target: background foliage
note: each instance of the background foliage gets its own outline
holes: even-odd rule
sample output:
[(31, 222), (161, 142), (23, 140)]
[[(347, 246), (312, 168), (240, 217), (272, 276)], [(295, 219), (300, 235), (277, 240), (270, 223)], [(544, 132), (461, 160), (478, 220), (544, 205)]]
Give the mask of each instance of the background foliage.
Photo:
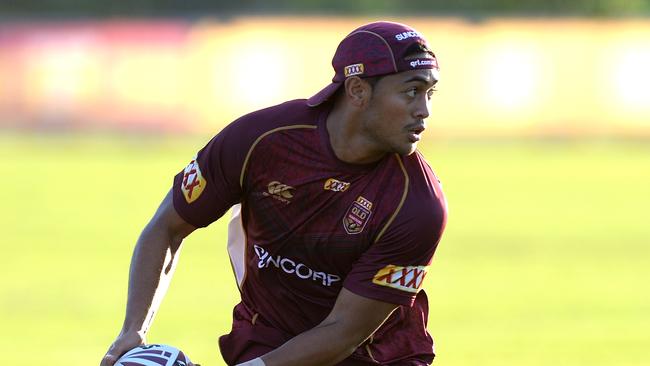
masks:
[(406, 1), (384, 0), (363, 0), (359, 1), (337, 0), (276, 0), (272, 1), (250, 0), (231, 1), (225, 0), (137, 0), (125, 2), (110, 2), (67, 0), (45, 0), (41, 1), (27, 0), (21, 1), (11, 0), (0, 3), (0, 14), (7, 16), (39, 16), (43, 15), (58, 16), (139, 16), (219, 15), (228, 16), (233, 14), (250, 13), (280, 14), (295, 13), (321, 13), (355, 15), (381, 14), (408, 15), (418, 14), (475, 16), (500, 14), (511, 15), (614, 16), (637, 16), (650, 14), (650, 0), (576, 0), (572, 1), (560, 0), (493, 0), (489, 1), (475, 0), (410, 0)]

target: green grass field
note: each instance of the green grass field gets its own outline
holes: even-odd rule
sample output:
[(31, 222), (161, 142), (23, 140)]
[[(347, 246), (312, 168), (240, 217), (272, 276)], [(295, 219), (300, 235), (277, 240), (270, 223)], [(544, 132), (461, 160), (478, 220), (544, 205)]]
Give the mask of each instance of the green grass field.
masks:
[[(648, 365), (650, 354), (650, 212), (650, 144), (601, 142), (463, 142), (433, 142), (422, 149), (443, 182), (450, 208), (448, 227), (425, 284), (431, 303), (429, 327), (435, 338), (438, 356), (435, 365), (474, 366)], [(0, 190), (3, 262), (0, 268), (0, 333), (4, 365), (95, 366), (120, 328), (125, 305), (128, 264), (135, 239), (170, 186), (173, 174), (182, 169), (206, 139), (194, 138), (29, 136), (11, 133), (0, 135)], [(217, 337), (229, 330), (231, 309), (239, 298), (225, 250), (225, 219), (187, 239), (178, 271), (148, 339), (178, 346), (205, 366), (223, 365), (217, 349)]]

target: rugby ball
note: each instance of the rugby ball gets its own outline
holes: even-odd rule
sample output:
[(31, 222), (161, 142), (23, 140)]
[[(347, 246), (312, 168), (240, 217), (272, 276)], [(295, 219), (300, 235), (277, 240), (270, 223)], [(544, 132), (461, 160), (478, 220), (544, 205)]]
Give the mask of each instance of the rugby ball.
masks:
[(173, 346), (157, 344), (150, 344), (148, 345), (143, 345), (132, 349), (126, 353), (119, 359), (117, 361), (114, 366), (187, 366), (191, 364), (189, 358), (181, 351)]

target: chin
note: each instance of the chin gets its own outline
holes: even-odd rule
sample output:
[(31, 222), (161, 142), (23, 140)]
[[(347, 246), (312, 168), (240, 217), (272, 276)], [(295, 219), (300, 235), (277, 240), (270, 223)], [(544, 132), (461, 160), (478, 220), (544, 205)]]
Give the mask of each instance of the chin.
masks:
[(410, 155), (415, 152), (416, 148), (417, 148), (417, 144), (413, 143), (415, 144), (410, 144), (406, 146), (401, 146), (395, 149), (395, 152), (399, 154), (399, 155), (406, 156)]

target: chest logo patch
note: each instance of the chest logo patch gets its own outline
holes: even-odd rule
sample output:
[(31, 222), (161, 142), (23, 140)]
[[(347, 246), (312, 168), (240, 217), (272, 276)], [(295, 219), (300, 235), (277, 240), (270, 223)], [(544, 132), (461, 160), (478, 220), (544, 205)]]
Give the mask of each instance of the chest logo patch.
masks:
[(373, 278), (373, 283), (379, 285), (394, 288), (403, 291), (413, 293), (417, 293), (421, 286), (427, 272), (428, 266), (407, 266), (405, 267), (393, 265), (388, 265), (377, 272)]
[(263, 196), (270, 196), (282, 202), (286, 203), (290, 203), (290, 199), (293, 198), (292, 190), (295, 190), (295, 188), (281, 183), (277, 181), (271, 181), (267, 186), (267, 192), (263, 192)]
[(351, 183), (340, 181), (339, 180), (332, 178), (328, 178), (324, 185), (324, 190), (329, 190), (335, 192), (342, 192), (346, 191), (349, 187)]
[(187, 202), (191, 203), (198, 199), (206, 187), (207, 183), (202, 174), (199, 166), (195, 156), (185, 169), (182, 182), (181, 187), (182, 192)]
[(349, 234), (357, 234), (362, 232), (367, 223), (372, 212), (372, 203), (361, 195), (352, 204), (347, 211), (343, 219), (343, 224), (345, 231)]

